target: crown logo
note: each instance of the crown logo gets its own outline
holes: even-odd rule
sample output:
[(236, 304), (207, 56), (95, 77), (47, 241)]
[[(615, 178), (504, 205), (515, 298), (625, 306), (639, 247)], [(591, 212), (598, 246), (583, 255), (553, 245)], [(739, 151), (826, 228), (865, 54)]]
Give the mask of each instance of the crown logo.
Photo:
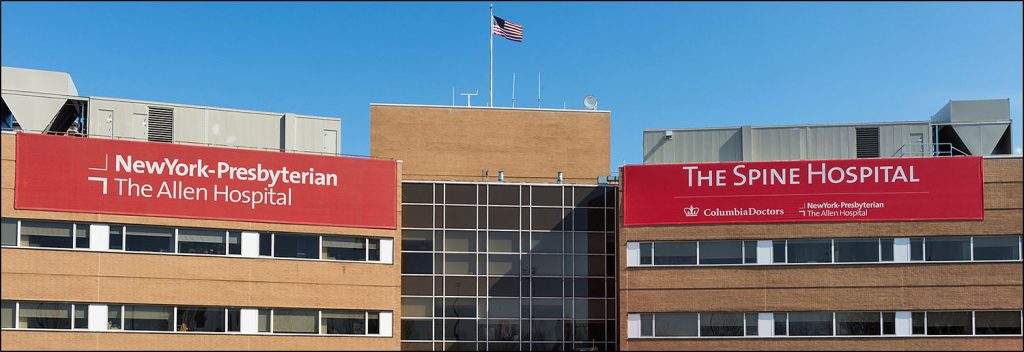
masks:
[(690, 217), (694, 217), (698, 216), (699, 208), (692, 205), (684, 209), (685, 215), (685, 216)]

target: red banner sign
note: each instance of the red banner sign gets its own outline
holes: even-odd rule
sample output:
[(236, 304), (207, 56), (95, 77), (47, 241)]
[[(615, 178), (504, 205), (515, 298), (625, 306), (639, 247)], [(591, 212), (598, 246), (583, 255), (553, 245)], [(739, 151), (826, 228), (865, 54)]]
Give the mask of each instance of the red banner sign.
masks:
[(745, 162), (625, 166), (623, 172), (624, 226), (684, 224), (794, 222), (841, 221), (983, 220), (983, 174), (981, 157), (935, 157), (921, 158), (827, 160), (771, 162)]
[(157, 143), (19, 133), (17, 137), (15, 209), (23, 209), (209, 219), (392, 229), (396, 227), (397, 187), (397, 161)]

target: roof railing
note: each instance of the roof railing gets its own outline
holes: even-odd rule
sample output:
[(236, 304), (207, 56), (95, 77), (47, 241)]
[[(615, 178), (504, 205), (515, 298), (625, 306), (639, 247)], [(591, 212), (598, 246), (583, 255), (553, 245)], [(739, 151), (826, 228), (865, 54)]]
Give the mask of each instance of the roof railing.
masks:
[(934, 157), (945, 156), (951, 156), (970, 155), (970, 154), (962, 151), (952, 145), (952, 143), (904, 143), (893, 155), (893, 157), (926, 157), (930, 156)]

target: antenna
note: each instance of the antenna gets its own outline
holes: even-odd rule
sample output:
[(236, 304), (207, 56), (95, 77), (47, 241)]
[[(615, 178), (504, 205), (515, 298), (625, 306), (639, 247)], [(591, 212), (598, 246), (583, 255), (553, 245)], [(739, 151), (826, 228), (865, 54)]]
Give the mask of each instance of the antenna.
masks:
[(477, 89), (475, 93), (461, 93), (459, 94), (467, 97), (467, 107), (471, 107), (471, 97), (479, 94), (479, 90)]
[(567, 107), (566, 106), (566, 103), (563, 99), (563, 109), (564, 111)]
[(452, 101), (451, 106), (455, 106), (455, 88), (453, 85), (451, 88), (451, 95)]
[(514, 109), (515, 105), (515, 88), (516, 74), (517, 73), (513, 72), (512, 83), (512, 106)]
[(538, 72), (537, 89), (537, 108), (541, 108), (541, 74), (542, 73)]

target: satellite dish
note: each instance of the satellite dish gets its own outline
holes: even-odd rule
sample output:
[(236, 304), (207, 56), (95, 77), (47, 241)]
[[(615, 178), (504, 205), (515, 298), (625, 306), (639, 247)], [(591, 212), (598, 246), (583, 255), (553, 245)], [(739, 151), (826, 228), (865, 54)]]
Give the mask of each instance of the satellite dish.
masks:
[(596, 109), (598, 102), (597, 97), (592, 95), (587, 95), (584, 99), (584, 104), (587, 109), (592, 110)]

